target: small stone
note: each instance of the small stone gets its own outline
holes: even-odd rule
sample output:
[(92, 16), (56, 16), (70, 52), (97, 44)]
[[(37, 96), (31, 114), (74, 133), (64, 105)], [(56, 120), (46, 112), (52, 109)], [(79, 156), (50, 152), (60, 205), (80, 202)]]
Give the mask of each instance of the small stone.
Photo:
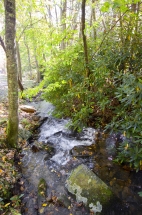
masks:
[(36, 109), (34, 107), (27, 105), (21, 105), (20, 108), (21, 110), (28, 113), (32, 113), (36, 112)]
[(32, 120), (37, 121), (39, 121), (41, 117), (36, 115), (35, 114), (32, 118)]

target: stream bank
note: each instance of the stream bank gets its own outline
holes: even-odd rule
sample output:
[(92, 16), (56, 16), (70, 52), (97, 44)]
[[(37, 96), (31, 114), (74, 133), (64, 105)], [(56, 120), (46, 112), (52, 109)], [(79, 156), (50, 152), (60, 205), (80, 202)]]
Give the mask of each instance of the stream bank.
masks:
[[(37, 215), (41, 214), (50, 215), (71, 215), (85, 215), (94, 214), (94, 212), (85, 207), (83, 203), (76, 201), (73, 194), (69, 193), (65, 186), (66, 180), (70, 175), (72, 170), (79, 166), (80, 164), (84, 164), (110, 187), (117, 200), (107, 207), (102, 212), (96, 214), (115, 215), (119, 214), (124, 215), (134, 215), (132, 214), (140, 215), (142, 210), (142, 199), (137, 193), (141, 191), (142, 171), (137, 173), (127, 168), (119, 166), (113, 163), (113, 158), (115, 155), (115, 150), (116, 144), (124, 138), (120, 135), (107, 135), (102, 132), (97, 132), (95, 129), (91, 128), (84, 129), (80, 134), (68, 130), (66, 126), (69, 120), (60, 119), (56, 119), (52, 117), (53, 106), (49, 103), (43, 102), (33, 103), (31, 104), (39, 111), (38, 115), (46, 118), (44, 122), (40, 127), (37, 133), (33, 139), (23, 151), (21, 160), (22, 164), (22, 177), (19, 182), (21, 191), (24, 195), (22, 201), (23, 205), (22, 212), (23, 215)], [(46, 185), (46, 189), (43, 189), (43, 196), (38, 194), (38, 190), (41, 180), (45, 180)]]

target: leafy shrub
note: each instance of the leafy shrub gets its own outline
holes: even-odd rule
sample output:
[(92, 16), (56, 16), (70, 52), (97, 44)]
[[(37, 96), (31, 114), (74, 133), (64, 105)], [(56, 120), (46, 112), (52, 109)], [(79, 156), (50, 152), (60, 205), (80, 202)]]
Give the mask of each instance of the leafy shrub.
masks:
[(137, 143), (130, 143), (130, 139), (129, 141), (125, 141), (122, 143), (120, 143), (120, 146), (118, 148), (118, 153), (117, 157), (114, 161), (119, 163), (123, 163), (131, 165), (129, 166), (131, 167), (137, 170), (137, 171), (142, 168), (142, 149), (141, 144), (136, 142)]
[[(136, 169), (140, 168), (141, 156), (140, 156), (142, 140), (142, 130), (141, 132), (142, 124), (142, 76), (141, 72), (142, 66), (142, 52), (140, 48), (141, 43), (139, 38), (141, 35), (137, 38), (132, 35), (134, 38), (127, 40), (123, 43), (120, 43), (116, 38), (112, 39), (111, 33), (96, 52), (97, 42), (95, 42), (90, 40), (88, 44), (89, 67), (90, 73), (89, 78), (86, 73), (86, 66), (84, 62), (84, 56), (82, 44), (79, 41), (73, 45), (56, 53), (56, 58), (53, 57), (48, 64), (48, 68), (46, 68), (44, 83), (44, 98), (52, 103), (56, 106), (55, 113), (57, 117), (72, 117), (72, 126), (76, 129), (80, 130), (85, 126), (89, 125), (93, 121), (91, 125), (104, 126), (109, 123), (106, 127), (106, 129), (118, 130), (125, 134), (127, 138), (133, 137), (133, 147), (128, 147), (127, 152), (125, 149), (125, 143), (119, 147), (117, 161), (120, 162), (128, 162)], [(127, 36), (127, 32), (123, 32), (125, 33), (124, 37)]]

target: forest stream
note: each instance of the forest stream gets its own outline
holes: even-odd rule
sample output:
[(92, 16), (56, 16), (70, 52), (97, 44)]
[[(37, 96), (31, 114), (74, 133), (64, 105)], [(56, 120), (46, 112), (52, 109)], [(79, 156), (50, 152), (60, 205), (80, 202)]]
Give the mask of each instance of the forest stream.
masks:
[[(142, 171), (136, 172), (124, 166), (118, 166), (112, 161), (115, 156), (116, 146), (124, 137), (120, 134), (113, 134), (109, 135), (91, 128), (86, 128), (80, 133), (74, 132), (68, 129), (67, 126), (69, 119), (56, 119), (51, 115), (54, 108), (50, 103), (43, 101), (38, 102), (33, 102), (32, 105), (37, 109), (37, 113), (43, 120), (41, 125), (35, 133), (32, 139), (30, 139), (27, 147), (22, 152), (22, 177), (18, 183), (24, 186), (22, 202), (23, 206), (22, 211), (22, 215), (86, 215), (93, 214), (116, 215), (140, 215), (142, 210), (142, 199), (138, 194), (141, 190)], [(77, 194), (69, 192), (67, 185), (67, 181), (73, 171), (80, 166), (86, 168), (89, 174), (101, 181), (113, 194), (113, 201), (108, 201), (107, 204), (102, 205), (100, 210), (95, 207), (90, 208), (85, 205), (83, 201), (77, 201)], [(82, 183), (82, 176), (79, 176), (80, 184)], [(92, 192), (87, 195), (91, 196)], [(87, 183), (85, 187), (89, 186)], [(82, 199), (86, 199), (83, 196)]]

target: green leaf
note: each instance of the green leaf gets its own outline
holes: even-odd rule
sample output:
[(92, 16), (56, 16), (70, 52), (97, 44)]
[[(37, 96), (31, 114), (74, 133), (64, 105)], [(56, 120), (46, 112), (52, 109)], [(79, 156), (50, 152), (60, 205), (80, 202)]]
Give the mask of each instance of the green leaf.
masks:
[(138, 192), (139, 196), (142, 197), (142, 192)]
[(109, 2), (105, 2), (101, 8), (101, 11), (104, 12), (108, 12), (108, 11), (110, 8), (111, 4)]

